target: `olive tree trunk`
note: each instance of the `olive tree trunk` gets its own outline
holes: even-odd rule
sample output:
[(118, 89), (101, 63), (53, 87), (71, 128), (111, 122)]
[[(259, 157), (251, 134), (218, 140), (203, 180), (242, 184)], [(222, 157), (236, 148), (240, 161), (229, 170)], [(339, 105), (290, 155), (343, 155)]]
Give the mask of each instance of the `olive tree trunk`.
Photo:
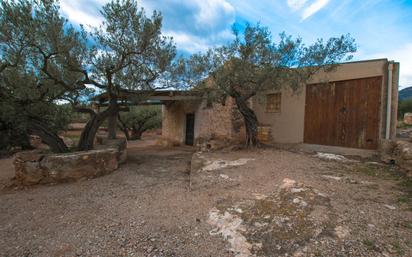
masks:
[(92, 150), (94, 145), (94, 140), (99, 128), (106, 119), (115, 113), (118, 109), (117, 105), (115, 106), (111, 105), (104, 111), (99, 113), (95, 113), (92, 109), (82, 108), (76, 110), (84, 113), (89, 113), (91, 117), (87, 123), (81, 134), (78, 145), (78, 150), (83, 151)]
[(113, 107), (116, 107), (114, 111), (111, 112), (108, 118), (108, 139), (116, 139), (117, 133), (116, 132), (117, 127), (118, 113), (117, 109), (118, 109), (117, 97), (113, 96), (112, 95), (110, 101), (109, 105)]
[(136, 127), (132, 128), (131, 139), (132, 140), (140, 140), (142, 137), (142, 135), (145, 130), (146, 129), (134, 128)]
[(51, 151), (57, 153), (62, 153), (70, 151), (62, 139), (55, 133), (50, 131), (41, 121), (35, 120), (31, 120), (28, 125), (28, 129), (29, 133), (31, 133), (40, 137), (43, 142), (47, 144), (50, 148)]
[(246, 146), (249, 147), (254, 147), (259, 146), (259, 142), (257, 137), (257, 133), (258, 123), (257, 117), (253, 110), (248, 106), (247, 99), (244, 98), (240, 96), (236, 96), (235, 101), (239, 111), (243, 117), (246, 131)]

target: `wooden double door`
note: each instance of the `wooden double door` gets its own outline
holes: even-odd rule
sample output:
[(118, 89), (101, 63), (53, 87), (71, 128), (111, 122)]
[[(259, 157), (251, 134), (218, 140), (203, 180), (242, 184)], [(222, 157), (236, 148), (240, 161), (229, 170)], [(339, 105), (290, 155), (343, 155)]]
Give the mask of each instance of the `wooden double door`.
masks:
[(304, 139), (304, 143), (367, 149), (377, 149), (379, 142), (379, 127), (381, 103), (381, 91), (382, 77), (373, 77), (369, 78), (333, 82), (326, 84), (315, 84), (307, 85), (306, 92)]

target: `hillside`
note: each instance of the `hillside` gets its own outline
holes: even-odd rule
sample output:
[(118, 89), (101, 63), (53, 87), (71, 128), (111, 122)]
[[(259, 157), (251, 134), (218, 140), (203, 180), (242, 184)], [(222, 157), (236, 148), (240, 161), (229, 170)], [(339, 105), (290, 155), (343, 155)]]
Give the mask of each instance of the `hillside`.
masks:
[(407, 99), (412, 97), (412, 86), (405, 88), (399, 91), (399, 100), (402, 100)]

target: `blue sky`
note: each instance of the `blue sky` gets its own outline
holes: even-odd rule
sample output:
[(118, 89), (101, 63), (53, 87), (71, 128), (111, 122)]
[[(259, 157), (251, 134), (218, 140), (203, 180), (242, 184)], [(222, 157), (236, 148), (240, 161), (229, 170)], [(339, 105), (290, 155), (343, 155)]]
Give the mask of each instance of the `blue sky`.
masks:
[[(270, 29), (276, 41), (276, 35), (283, 31), (294, 36), (301, 36), (308, 45), (318, 38), (327, 38), (349, 33), (355, 38), (358, 45), (358, 51), (355, 55), (355, 60), (382, 58), (386, 58), (400, 62), (401, 67), (400, 86), (412, 86), (412, 0), (141, 0), (141, 4), (150, 15), (152, 10), (160, 10), (164, 17), (163, 33), (173, 37), (179, 51), (189, 53), (204, 51), (210, 47), (220, 45), (232, 39), (231, 28), (234, 22), (242, 26), (247, 22), (254, 23), (259, 22)], [(61, 0), (62, 14), (75, 24), (96, 26), (102, 21), (98, 11), (107, 0)]]

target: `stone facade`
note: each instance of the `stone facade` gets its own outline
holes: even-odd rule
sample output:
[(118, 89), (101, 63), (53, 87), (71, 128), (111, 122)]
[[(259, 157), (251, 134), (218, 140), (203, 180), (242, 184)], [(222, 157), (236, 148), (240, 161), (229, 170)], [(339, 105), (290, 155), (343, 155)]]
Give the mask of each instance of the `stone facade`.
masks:
[(162, 139), (164, 144), (171, 145), (179, 145), (184, 144), (186, 131), (186, 114), (191, 113), (195, 114), (195, 124), (194, 131), (195, 145), (201, 147), (205, 144), (209, 144), (212, 148), (226, 145), (234, 141), (239, 141), (244, 138), (244, 134), (243, 119), (238, 111), (232, 98), (227, 98), (225, 103), (208, 103), (206, 99), (191, 101), (177, 101), (163, 107), (162, 132)]
[(15, 177), (18, 184), (27, 185), (68, 182), (88, 178), (93, 178), (110, 173), (117, 169), (121, 163), (125, 161), (127, 157), (127, 144), (125, 140), (109, 140), (105, 146), (95, 147), (100, 149), (70, 153), (58, 154), (47, 154), (36, 151), (23, 152), (16, 154), (14, 162), (15, 170)]

